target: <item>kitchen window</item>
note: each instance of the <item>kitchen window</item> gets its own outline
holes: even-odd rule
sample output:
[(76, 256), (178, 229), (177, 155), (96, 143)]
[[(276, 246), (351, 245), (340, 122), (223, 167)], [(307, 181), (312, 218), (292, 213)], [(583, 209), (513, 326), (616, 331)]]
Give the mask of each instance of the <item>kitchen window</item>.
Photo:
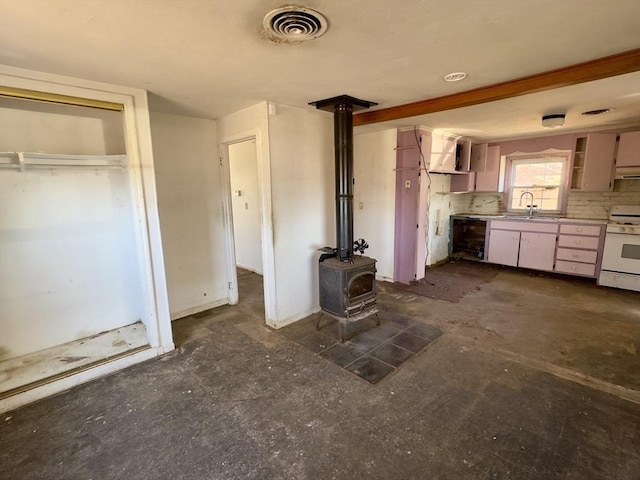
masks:
[[(507, 156), (508, 181), (507, 196), (507, 210), (516, 213), (524, 213), (528, 211), (528, 205), (533, 204), (539, 213), (560, 213), (566, 211), (567, 173), (567, 166), (569, 162), (569, 152), (552, 151), (533, 154), (525, 154), (519, 153)], [(533, 203), (531, 197), (530, 192), (533, 196)]]

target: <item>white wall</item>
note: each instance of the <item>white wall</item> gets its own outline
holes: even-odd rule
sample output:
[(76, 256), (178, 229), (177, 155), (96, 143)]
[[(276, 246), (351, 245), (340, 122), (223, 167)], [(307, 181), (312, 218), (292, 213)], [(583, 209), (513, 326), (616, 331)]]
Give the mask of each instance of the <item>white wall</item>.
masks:
[(370, 247), (364, 254), (377, 260), (377, 278), (393, 282), (394, 266), (394, 229), (395, 207), (395, 174), (397, 135), (396, 128), (373, 133), (357, 134), (356, 127), (354, 138), (354, 239), (364, 238)]
[(62, 153), (84, 155), (119, 154), (125, 153), (123, 117), (121, 112), (85, 107), (45, 103), (19, 99), (0, 97), (0, 151), (9, 152), (25, 152)]
[(254, 139), (229, 145), (229, 162), (232, 197), (232, 204), (234, 235), (236, 256), (236, 262), (238, 266), (262, 275), (261, 221), (262, 217), (258, 178), (256, 143)]
[(144, 315), (143, 295), (135, 235), (135, 215), (130, 192), (128, 171), (118, 168), (91, 168), (67, 167), (40, 168), (27, 166), (25, 170), (3, 168), (0, 172), (0, 269), (0, 359), (16, 357), (140, 321)]
[(225, 268), (225, 242), (216, 131), (216, 121), (151, 112), (151, 126), (159, 211), (171, 317), (175, 319), (228, 302), (227, 282)]
[(274, 235), (275, 270), (276, 277), (277, 327), (283, 326), (319, 310), (318, 259), (320, 254), (316, 249), (329, 245), (335, 246), (333, 116), (327, 112), (276, 105), (276, 114), (269, 117), (269, 126)]

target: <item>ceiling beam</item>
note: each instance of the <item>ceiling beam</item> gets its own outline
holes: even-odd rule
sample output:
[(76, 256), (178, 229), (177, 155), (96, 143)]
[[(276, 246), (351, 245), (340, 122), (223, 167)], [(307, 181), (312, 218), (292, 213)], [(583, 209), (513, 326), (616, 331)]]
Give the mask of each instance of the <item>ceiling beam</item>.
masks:
[(636, 49), (625, 52), (541, 73), (458, 93), (397, 106), (364, 112), (353, 116), (353, 125), (357, 126), (405, 118), (486, 103), (573, 85), (625, 74), (640, 71), (640, 49)]

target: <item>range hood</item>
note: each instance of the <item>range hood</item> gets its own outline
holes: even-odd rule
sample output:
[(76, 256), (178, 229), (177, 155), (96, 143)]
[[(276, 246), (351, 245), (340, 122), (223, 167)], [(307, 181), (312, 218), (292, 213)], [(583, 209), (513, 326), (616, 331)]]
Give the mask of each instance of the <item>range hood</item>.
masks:
[(614, 179), (640, 179), (640, 166), (634, 166), (630, 167), (616, 167), (615, 172)]

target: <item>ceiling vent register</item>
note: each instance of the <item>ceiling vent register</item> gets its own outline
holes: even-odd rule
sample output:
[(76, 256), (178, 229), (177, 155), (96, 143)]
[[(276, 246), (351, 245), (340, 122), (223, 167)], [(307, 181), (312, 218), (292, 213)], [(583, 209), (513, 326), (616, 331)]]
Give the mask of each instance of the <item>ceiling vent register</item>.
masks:
[(326, 18), (319, 12), (299, 6), (292, 5), (279, 8), (270, 12), (264, 17), (263, 26), (268, 39), (275, 43), (299, 43), (317, 38), (324, 34), (328, 26)]

